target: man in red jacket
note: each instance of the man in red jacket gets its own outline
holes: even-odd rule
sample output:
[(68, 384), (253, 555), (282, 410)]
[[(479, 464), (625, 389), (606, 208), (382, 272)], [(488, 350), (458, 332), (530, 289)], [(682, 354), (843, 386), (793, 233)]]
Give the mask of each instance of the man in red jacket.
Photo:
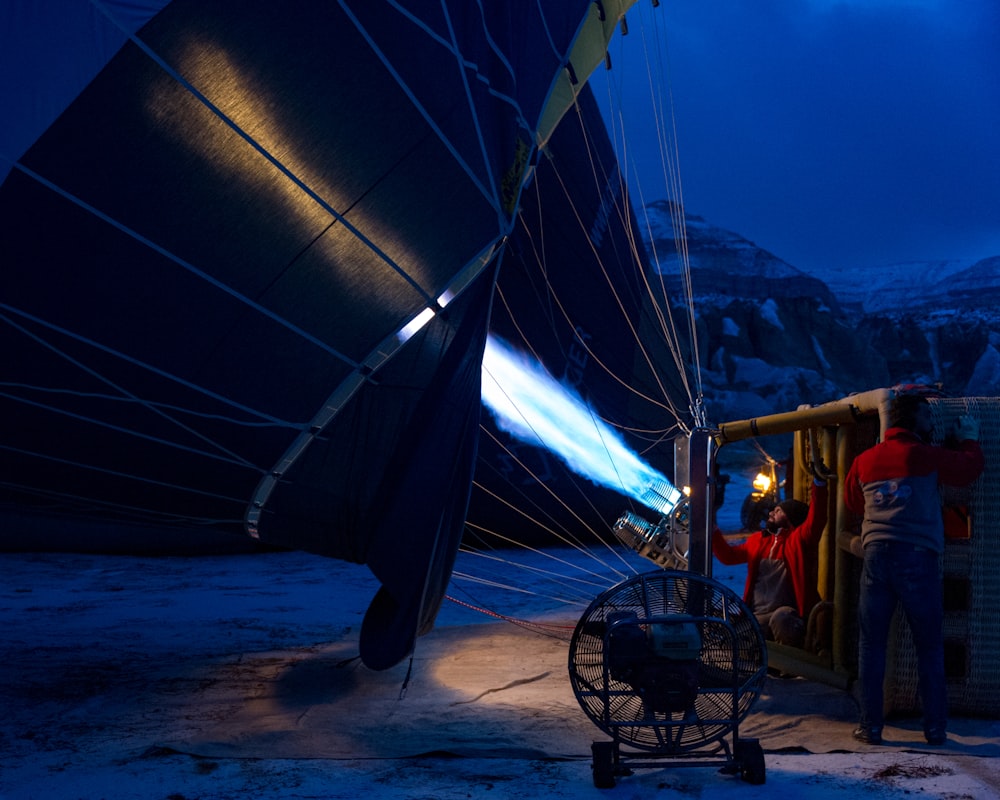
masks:
[(713, 532), (712, 547), (714, 556), (725, 565), (748, 564), (746, 584), (743, 598), (756, 617), (766, 639), (802, 648), (806, 634), (806, 621), (812, 609), (820, 600), (817, 587), (818, 545), (827, 521), (827, 491), (826, 482), (817, 478), (813, 485), (811, 501), (808, 505), (798, 500), (785, 500), (770, 510), (764, 530), (752, 534), (741, 544), (730, 545), (718, 529)]
[(861, 709), (859, 726), (854, 732), (855, 739), (870, 744), (881, 744), (883, 723), (883, 684), (889, 626), (898, 600), (903, 606), (914, 641), (926, 741), (936, 745), (946, 742), (947, 701), (943, 641), (943, 592), (938, 560), (945, 546), (939, 485), (962, 486), (972, 482), (983, 472), (984, 456), (978, 440), (979, 422), (963, 416), (956, 423), (957, 450), (929, 444), (933, 431), (932, 413), (925, 396), (901, 395), (891, 401), (889, 427), (882, 442), (856, 457), (845, 480), (845, 503), (848, 509), (864, 516), (861, 528), (863, 563), (859, 603), (859, 682)]

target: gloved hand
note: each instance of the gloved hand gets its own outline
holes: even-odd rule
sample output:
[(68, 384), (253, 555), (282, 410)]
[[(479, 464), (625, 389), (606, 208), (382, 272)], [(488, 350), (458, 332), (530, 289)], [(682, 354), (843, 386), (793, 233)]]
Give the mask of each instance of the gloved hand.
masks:
[(814, 462), (809, 462), (808, 466), (810, 470), (817, 482), (825, 483), (838, 477), (836, 471), (826, 466), (822, 459)]
[(954, 432), (956, 437), (959, 441), (968, 440), (978, 440), (979, 436), (980, 426), (979, 421), (972, 416), (964, 415), (957, 418), (954, 424)]

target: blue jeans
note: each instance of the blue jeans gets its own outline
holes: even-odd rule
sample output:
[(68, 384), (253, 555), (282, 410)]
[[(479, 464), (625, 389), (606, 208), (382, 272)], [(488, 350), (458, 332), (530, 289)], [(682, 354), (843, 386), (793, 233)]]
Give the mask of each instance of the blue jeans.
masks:
[(934, 551), (899, 542), (872, 542), (865, 546), (859, 610), (859, 676), (862, 726), (879, 731), (883, 728), (883, 684), (886, 666), (886, 648), (891, 620), (898, 600), (902, 604), (912, 635), (917, 657), (919, 686), (924, 718), (924, 730), (927, 735), (943, 735), (946, 729), (947, 695), (944, 666), (942, 581), (939, 570), (939, 555)]

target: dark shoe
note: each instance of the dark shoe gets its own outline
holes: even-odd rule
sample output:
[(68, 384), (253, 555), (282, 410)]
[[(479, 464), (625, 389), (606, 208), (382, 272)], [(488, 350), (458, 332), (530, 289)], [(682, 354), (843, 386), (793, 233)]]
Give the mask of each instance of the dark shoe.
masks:
[(871, 745), (880, 745), (882, 742), (881, 729), (864, 726), (859, 726), (854, 730), (852, 735), (854, 739), (860, 742)]
[(929, 745), (937, 746), (944, 745), (947, 741), (947, 735), (945, 731), (939, 731), (938, 730), (925, 732), (925, 736), (926, 740)]

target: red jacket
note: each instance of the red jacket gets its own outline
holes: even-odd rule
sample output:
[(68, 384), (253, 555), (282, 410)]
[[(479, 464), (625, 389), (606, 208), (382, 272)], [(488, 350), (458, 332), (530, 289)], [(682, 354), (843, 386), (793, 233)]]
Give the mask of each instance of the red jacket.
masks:
[(858, 455), (849, 469), (844, 486), (845, 505), (853, 512), (864, 515), (861, 533), (865, 545), (872, 541), (905, 541), (941, 552), (944, 546), (941, 498), (938, 489), (939, 485), (963, 486), (972, 483), (984, 469), (984, 456), (979, 443), (970, 439), (961, 442), (958, 451), (928, 444), (906, 428), (892, 427), (886, 431), (883, 441)]
[(805, 620), (813, 607), (820, 599), (817, 586), (818, 580), (818, 546), (827, 522), (828, 510), (828, 486), (814, 483), (808, 515), (801, 525), (793, 529), (783, 529), (775, 534), (763, 531), (751, 534), (742, 544), (731, 545), (727, 542), (718, 528), (713, 533), (712, 547), (714, 556), (725, 565), (748, 564), (747, 577), (744, 592), (744, 601), (752, 607), (753, 591), (761, 561), (767, 557), (782, 559), (786, 562), (793, 584), (798, 613)]

